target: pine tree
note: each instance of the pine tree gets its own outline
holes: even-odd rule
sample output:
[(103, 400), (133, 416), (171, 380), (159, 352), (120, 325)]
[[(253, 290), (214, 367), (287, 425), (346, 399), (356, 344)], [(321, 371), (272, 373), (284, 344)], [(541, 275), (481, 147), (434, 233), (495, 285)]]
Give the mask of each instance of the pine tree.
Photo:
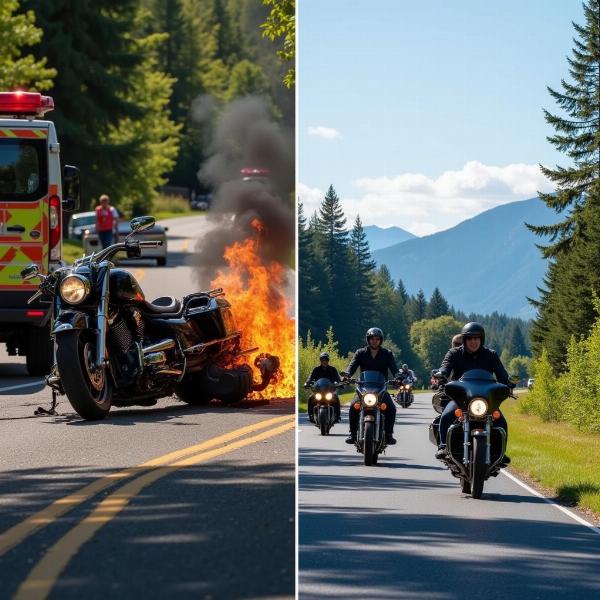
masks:
[(369, 246), (359, 215), (357, 215), (350, 237), (351, 265), (353, 272), (352, 277), (354, 290), (353, 297), (356, 308), (356, 314), (353, 322), (352, 333), (353, 337), (359, 338), (362, 332), (369, 328), (375, 313), (375, 293), (373, 278), (375, 267), (375, 263), (371, 258)]
[(330, 324), (336, 333), (343, 353), (348, 351), (357, 344), (349, 328), (355, 317), (354, 309), (355, 305), (353, 295), (348, 233), (346, 229), (346, 221), (340, 200), (331, 184), (319, 208), (317, 223), (317, 241), (320, 253), (323, 258), (327, 279), (327, 283), (322, 290), (324, 301), (329, 310)]
[(23, 49), (39, 43), (42, 38), (42, 29), (35, 26), (35, 14), (30, 10), (22, 14), (14, 14), (19, 8), (19, 0), (6, 0), (0, 4), (0, 90), (26, 89), (32, 91), (44, 91), (52, 86), (52, 80), (56, 75), (56, 70), (45, 66), (47, 61), (45, 57), (37, 59), (31, 54), (23, 54)]
[(427, 302), (423, 290), (419, 289), (416, 297), (410, 298), (407, 304), (407, 312), (408, 320), (411, 325), (415, 322), (426, 318), (427, 306)]
[(396, 289), (401, 298), (403, 303), (405, 304), (407, 302), (408, 298), (408, 294), (404, 285), (403, 281), (399, 278)]
[(425, 314), (426, 319), (434, 319), (449, 314), (449, 307), (447, 302), (443, 296), (438, 288), (436, 287), (433, 292), (426, 309)]
[(551, 194), (540, 194), (540, 198), (551, 208), (560, 213), (568, 209), (567, 214), (563, 220), (555, 225), (528, 227), (538, 235), (549, 236), (552, 243), (544, 248), (545, 257), (555, 256), (563, 250), (568, 250), (577, 239), (583, 225), (582, 214), (588, 194), (600, 178), (600, 105), (598, 101), (600, 94), (600, 43), (600, 0), (586, 0), (583, 5), (585, 25), (573, 24), (579, 39), (574, 39), (573, 57), (567, 59), (573, 83), (562, 81), (562, 92), (548, 87), (549, 93), (568, 117), (553, 114), (544, 110), (546, 120), (557, 132), (548, 138), (549, 142), (573, 161), (573, 166), (550, 168), (541, 166), (543, 174), (556, 184), (556, 192)]
[(35, 51), (38, 58), (47, 57), (48, 65), (58, 71), (52, 92), (56, 108), (48, 117), (56, 123), (61, 143), (62, 162), (79, 165), (85, 185), (84, 207), (103, 192), (108, 192), (118, 204), (120, 184), (128, 179), (136, 170), (141, 149), (135, 141), (116, 142), (110, 139), (111, 132), (125, 119), (138, 120), (144, 118), (144, 110), (134, 101), (132, 92), (137, 73), (145, 58), (145, 52), (133, 35), (138, 6), (137, 0), (98, 0), (94, 2), (73, 2), (69, 0), (27, 0), (22, 7), (34, 11), (45, 36)]
[(527, 356), (527, 348), (521, 329), (516, 321), (513, 321), (508, 331), (507, 342), (504, 348), (511, 359), (518, 356)]

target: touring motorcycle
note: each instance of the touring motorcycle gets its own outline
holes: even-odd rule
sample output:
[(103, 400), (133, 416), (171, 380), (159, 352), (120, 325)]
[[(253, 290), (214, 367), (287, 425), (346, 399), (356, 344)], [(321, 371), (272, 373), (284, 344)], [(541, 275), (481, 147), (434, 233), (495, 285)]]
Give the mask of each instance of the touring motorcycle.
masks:
[(320, 378), (310, 386), (314, 400), (313, 407), (313, 416), (316, 427), (320, 430), (322, 436), (328, 435), (336, 420), (334, 403), (337, 398), (337, 388), (345, 386), (341, 383), (335, 384), (327, 378)]
[(407, 408), (411, 406), (414, 400), (414, 395), (412, 390), (414, 383), (412, 377), (406, 377), (400, 384), (398, 392), (396, 398), (397, 403), (403, 408)]
[(24, 280), (40, 279), (39, 288), (29, 301), (39, 298), (53, 305), (51, 335), (54, 346), (54, 364), (45, 382), (53, 389), (53, 408), (56, 403), (56, 395), (66, 394), (71, 405), (80, 416), (88, 420), (105, 418), (111, 406), (154, 405), (160, 398), (176, 393), (181, 400), (192, 405), (201, 405), (216, 399), (229, 403), (241, 401), (248, 393), (265, 389), (279, 369), (279, 358), (266, 354), (259, 355), (253, 363), (261, 375), (261, 382), (254, 381), (252, 368), (239, 359), (244, 354), (257, 349), (241, 349), (241, 332), (237, 330), (231, 307), (221, 288), (187, 295), (181, 301), (167, 295), (148, 302), (138, 282), (128, 270), (116, 267), (111, 261), (118, 252), (125, 252), (129, 259), (142, 257), (142, 249), (160, 246), (161, 241), (141, 241), (135, 238), (135, 233), (151, 229), (156, 221), (152, 216), (131, 219), (131, 233), (124, 241), (76, 260), (73, 265), (60, 268), (47, 275), (41, 274), (34, 263), (20, 273)]
[[(442, 413), (442, 405), (446, 399), (454, 400), (458, 406), (455, 412), (455, 421), (449, 429), (446, 440), (447, 455), (444, 461), (453, 475), (461, 481), (461, 491), (477, 499), (481, 497), (485, 480), (499, 474), (506, 448), (507, 434), (504, 428), (493, 426), (493, 421), (501, 417), (499, 409), (502, 402), (511, 395), (511, 389), (506, 385), (497, 382), (491, 373), (485, 370), (475, 369), (464, 373), (458, 381), (447, 382), (440, 377), (440, 386), (433, 403), (434, 409)], [(439, 426), (440, 416), (437, 416), (430, 425), (429, 432), (430, 441), (437, 447), (439, 443)]]
[(378, 371), (363, 371), (358, 379), (346, 379), (345, 383), (355, 383), (357, 398), (354, 405), (356, 409), (360, 410), (359, 427), (356, 439), (356, 450), (363, 454), (365, 466), (377, 465), (379, 454), (383, 453), (386, 447), (385, 426), (385, 414), (388, 407), (385, 397), (388, 386), (397, 385), (397, 380), (386, 381), (384, 375)]

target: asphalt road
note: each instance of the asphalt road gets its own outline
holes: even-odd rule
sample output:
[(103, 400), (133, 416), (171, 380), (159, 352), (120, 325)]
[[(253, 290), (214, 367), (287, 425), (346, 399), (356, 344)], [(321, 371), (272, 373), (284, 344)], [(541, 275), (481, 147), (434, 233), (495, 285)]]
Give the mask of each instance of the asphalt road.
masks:
[[(37, 379), (26, 376), (22, 358), (10, 358), (3, 349), (0, 353), (0, 598), (135, 598), (288, 598), (294, 596), (295, 468), (293, 400), (273, 399), (269, 404), (246, 402), (243, 406), (194, 408), (169, 397), (150, 408), (113, 409), (106, 420), (96, 423), (82, 422), (65, 399), (58, 405), (59, 416), (34, 417), (34, 408), (49, 405), (50, 394)], [(149, 299), (166, 294), (178, 296), (197, 290), (189, 263), (196, 239), (205, 226), (202, 216), (169, 221), (169, 266), (160, 268), (145, 260), (130, 264)]]
[(365, 467), (355, 448), (344, 443), (347, 432), (347, 413), (329, 437), (321, 437), (316, 428), (301, 415), (299, 439), (299, 490), (300, 596), (302, 600), (329, 598), (404, 598), (430, 600), (499, 599), (563, 599), (600, 597), (600, 535), (580, 524), (503, 475), (486, 481), (482, 500), (475, 500), (461, 493), (458, 481), (433, 456), (435, 449), (428, 439), (428, 425), (434, 414), (431, 408), (431, 394), (416, 395), (415, 403), (408, 409), (399, 408), (395, 433), (398, 443), (387, 451), (377, 467)]

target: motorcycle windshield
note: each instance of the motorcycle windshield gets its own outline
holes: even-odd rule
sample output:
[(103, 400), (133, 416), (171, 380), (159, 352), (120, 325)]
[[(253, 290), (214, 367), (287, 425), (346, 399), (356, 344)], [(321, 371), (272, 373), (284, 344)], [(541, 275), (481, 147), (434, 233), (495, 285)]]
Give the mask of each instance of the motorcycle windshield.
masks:
[(386, 380), (382, 373), (378, 371), (363, 371), (361, 374), (357, 384), (361, 392), (378, 392), (385, 386)]
[(326, 378), (321, 378), (315, 382), (313, 387), (316, 392), (325, 392), (330, 391), (331, 387), (332, 389), (332, 384), (330, 380)]
[(509, 389), (506, 385), (496, 382), (495, 376), (487, 371), (479, 369), (474, 369), (464, 373), (458, 381), (449, 382), (445, 387), (445, 393), (462, 407), (474, 397), (482, 397), (489, 400), (491, 409), (497, 408), (503, 400), (507, 398), (509, 394)]

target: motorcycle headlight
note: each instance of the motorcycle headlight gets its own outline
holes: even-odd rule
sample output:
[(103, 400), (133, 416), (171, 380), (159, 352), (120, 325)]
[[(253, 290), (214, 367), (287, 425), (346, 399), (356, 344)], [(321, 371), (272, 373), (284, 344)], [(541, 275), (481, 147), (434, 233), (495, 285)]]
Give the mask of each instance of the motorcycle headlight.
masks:
[(482, 398), (474, 398), (470, 403), (468, 409), (470, 414), (476, 417), (480, 417), (485, 415), (488, 410), (488, 404), (486, 400)]
[(363, 399), (364, 404), (368, 407), (372, 407), (376, 405), (377, 401), (377, 397), (375, 394), (371, 393), (366, 393)]
[(327, 401), (328, 400), (331, 400), (333, 398), (333, 394), (330, 392), (328, 392), (325, 397)]
[(61, 283), (59, 290), (61, 298), (67, 303), (76, 305), (84, 301), (89, 295), (91, 291), (91, 285), (89, 280), (81, 275), (73, 274), (65, 277)]
[(322, 395), (321, 393), (317, 393), (316, 392), (315, 397), (317, 400), (321, 400), (322, 399)]
[(410, 385), (406, 385), (404, 386), (406, 390), (409, 390), (410, 389)]

